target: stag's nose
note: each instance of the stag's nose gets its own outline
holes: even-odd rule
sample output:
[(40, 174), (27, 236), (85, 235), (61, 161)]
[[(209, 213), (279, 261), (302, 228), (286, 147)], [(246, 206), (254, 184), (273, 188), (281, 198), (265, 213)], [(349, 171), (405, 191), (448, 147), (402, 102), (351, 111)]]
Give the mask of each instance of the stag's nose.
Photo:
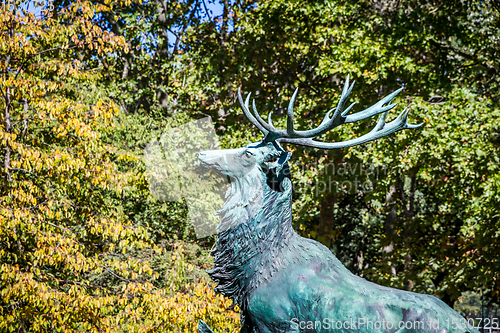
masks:
[(204, 151), (199, 153), (198, 158), (202, 163), (202, 165), (203, 165), (207, 167), (214, 165), (218, 161), (218, 157), (220, 157), (216, 155), (211, 151)]
[(206, 163), (207, 161), (207, 153), (203, 151), (204, 152), (200, 152), (198, 156), (198, 158), (202, 163)]
[(240, 150), (238, 149), (233, 149), (229, 150), (214, 150), (204, 151), (199, 153), (198, 157), (204, 167), (215, 168), (222, 171), (227, 170), (234, 170), (234, 168), (238, 168), (238, 159), (235, 159), (235, 156), (237, 156)]

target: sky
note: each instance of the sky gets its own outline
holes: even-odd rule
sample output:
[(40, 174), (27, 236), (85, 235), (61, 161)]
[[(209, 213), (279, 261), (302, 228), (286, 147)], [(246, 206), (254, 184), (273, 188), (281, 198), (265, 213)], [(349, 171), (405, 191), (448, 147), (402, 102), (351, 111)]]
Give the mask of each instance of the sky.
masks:
[[(28, 11), (33, 13), (37, 16), (39, 15), (42, 8), (48, 5), (50, 0), (32, 0), (30, 1), (26, 1), (24, 4), (28, 7)], [(210, 17), (216, 17), (222, 15), (223, 7), (217, 0), (213, 1), (205, 1), (205, 4), (209, 12)], [(167, 32), (168, 36), (170, 42), (175, 41), (175, 36), (171, 32)], [(9, 2), (9, 0), (1, 0), (4, 4)], [(203, 11), (205, 10), (205, 6), (201, 6)]]
[(222, 15), (223, 7), (220, 3), (206, 3), (207, 5), (207, 9), (210, 11), (212, 11), (211, 16), (218, 16)]
[[(218, 0), (213, 0), (215, 1), (205, 1), (205, 4), (209, 12), (210, 17), (214, 18), (212, 17), (222, 16), (223, 8), (222, 4), (219, 3)], [(169, 41), (175, 41), (175, 37), (172, 33), (168, 32), (167, 31)], [(201, 10), (205, 11), (205, 8), (202, 4), (201, 9)]]

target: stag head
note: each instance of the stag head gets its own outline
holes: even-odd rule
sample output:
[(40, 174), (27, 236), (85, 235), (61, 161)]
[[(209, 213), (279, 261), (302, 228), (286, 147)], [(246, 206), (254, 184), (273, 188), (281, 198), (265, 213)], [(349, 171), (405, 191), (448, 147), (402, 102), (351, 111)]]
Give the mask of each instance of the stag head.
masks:
[[(264, 178), (266, 183), (273, 189), (280, 190), (279, 185), (284, 178), (289, 176), (287, 161), (288, 161), (292, 153), (285, 152), (279, 143), (287, 143), (310, 147), (325, 149), (336, 149), (350, 147), (381, 138), (401, 130), (416, 128), (422, 125), (411, 125), (407, 123), (408, 111), (407, 107), (396, 119), (388, 123), (385, 122), (389, 110), (393, 108), (398, 104), (391, 102), (394, 98), (403, 88), (397, 90), (383, 98), (372, 106), (362, 111), (348, 115), (355, 103), (345, 108), (354, 83), (350, 84), (348, 75), (340, 99), (336, 107), (328, 111), (320, 125), (315, 129), (299, 131), (294, 128), (294, 119), (293, 108), (298, 89), (293, 93), (287, 112), (287, 124), (286, 129), (275, 128), (272, 122), (272, 113), (270, 113), (267, 122), (261, 118), (256, 109), (255, 100), (253, 100), (252, 107), (253, 112), (249, 110), (250, 93), (244, 102), (239, 89), (238, 91), (238, 99), (245, 115), (251, 123), (257, 127), (264, 135), (263, 140), (239, 149), (209, 151), (200, 153), (199, 158), (206, 167), (214, 168), (230, 178), (232, 182), (250, 177), (247, 183)], [(320, 142), (313, 139), (343, 124), (357, 122), (376, 115), (380, 115), (378, 122), (370, 132), (355, 139), (339, 142)]]
[(287, 162), (291, 156), (291, 153), (285, 151), (278, 143), (274, 142), (261, 141), (239, 149), (221, 150), (216, 150), (201, 152), (199, 156), (203, 166), (214, 169), (218, 171), (229, 178), (232, 183), (239, 181), (244, 189), (246, 185), (241, 181), (246, 180), (247, 186), (253, 187), (258, 187), (258, 184), (262, 184), (264, 180), (272, 189), (280, 191), (279, 185), (284, 177), (290, 177)]

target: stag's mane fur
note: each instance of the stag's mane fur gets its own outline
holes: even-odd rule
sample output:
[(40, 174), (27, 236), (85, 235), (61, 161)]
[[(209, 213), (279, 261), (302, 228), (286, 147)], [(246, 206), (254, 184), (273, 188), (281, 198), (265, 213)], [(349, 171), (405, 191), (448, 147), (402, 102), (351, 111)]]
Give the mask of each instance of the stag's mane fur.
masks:
[(293, 229), (291, 211), (292, 186), (289, 178), (283, 178), (282, 185), (283, 191), (275, 191), (266, 184), (266, 176), (261, 168), (254, 168), (250, 173), (239, 179), (233, 179), (227, 195), (227, 200), (223, 207), (218, 213), (222, 217), (216, 247), (213, 251), (215, 262), (214, 268), (208, 272), (211, 278), (219, 284), (215, 290), (232, 299), (245, 311), (247, 295), (284, 266), (293, 262), (301, 262), (300, 251), (294, 251), (286, 244), (291, 244), (293, 238), (299, 237)]

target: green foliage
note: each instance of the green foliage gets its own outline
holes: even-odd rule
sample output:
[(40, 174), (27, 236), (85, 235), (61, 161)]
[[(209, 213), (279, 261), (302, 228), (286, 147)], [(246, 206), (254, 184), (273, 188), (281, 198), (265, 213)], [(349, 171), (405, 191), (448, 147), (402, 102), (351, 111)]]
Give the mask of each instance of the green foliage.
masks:
[[(499, 109), (492, 106), (491, 101), (481, 99), (464, 89), (457, 89), (450, 95), (450, 99), (442, 104), (432, 105), (419, 98), (413, 100), (412, 106), (417, 114), (425, 115), (425, 126), (419, 134), (409, 133), (398, 134), (394, 141), (387, 139), (385, 143), (397, 147), (390, 154), (384, 149), (367, 147), (354, 153), (364, 160), (373, 163), (383, 163), (388, 166), (387, 176), (379, 180), (376, 188), (370, 195), (369, 200), (385, 206), (381, 213), (387, 217), (395, 213), (396, 221), (387, 218), (383, 224), (384, 232), (376, 237), (382, 247), (378, 262), (365, 273), (375, 281), (388, 280), (390, 285), (402, 287), (408, 280), (415, 284), (415, 291), (434, 293), (448, 300), (457, 300), (461, 290), (489, 289), (489, 297), (495, 297), (495, 274), (487, 271), (497, 269), (493, 259), (499, 253), (491, 247), (490, 241), (497, 242), (494, 230), (498, 230), (498, 219), (493, 216), (498, 207), (499, 181), (498, 162), (500, 158), (498, 147), (491, 142), (491, 134), (498, 130), (494, 120), (500, 116)], [(397, 275), (391, 274), (391, 267), (396, 269)]]
[(118, 170), (126, 174), (129, 181), (117, 198), (124, 213), (135, 224), (142, 224), (148, 227), (154, 240), (158, 242), (164, 239), (183, 239), (187, 238), (194, 239), (194, 231), (187, 218), (187, 206), (182, 202), (161, 202), (151, 196), (145, 165), (143, 160), (144, 148), (155, 138), (159, 138), (162, 132), (187, 121), (187, 117), (180, 116), (173, 118), (156, 120), (143, 115), (120, 113), (113, 120), (114, 127), (103, 134), (103, 141), (115, 147), (117, 153), (115, 161)]
[(499, 318), (500, 314), (500, 308), (498, 305), (490, 304), (485, 303), (482, 295), (478, 293), (470, 292), (464, 292), (455, 304), (455, 310), (459, 311), (462, 314), (467, 318), (473, 318), (475, 321), (475, 325), (479, 326), (483, 326), (484, 323), (480, 323), (480, 318), (488, 318), (489, 323), (486, 321), (485, 327), (491, 326), (495, 326), (495, 323), (491, 323), (491, 319)]

